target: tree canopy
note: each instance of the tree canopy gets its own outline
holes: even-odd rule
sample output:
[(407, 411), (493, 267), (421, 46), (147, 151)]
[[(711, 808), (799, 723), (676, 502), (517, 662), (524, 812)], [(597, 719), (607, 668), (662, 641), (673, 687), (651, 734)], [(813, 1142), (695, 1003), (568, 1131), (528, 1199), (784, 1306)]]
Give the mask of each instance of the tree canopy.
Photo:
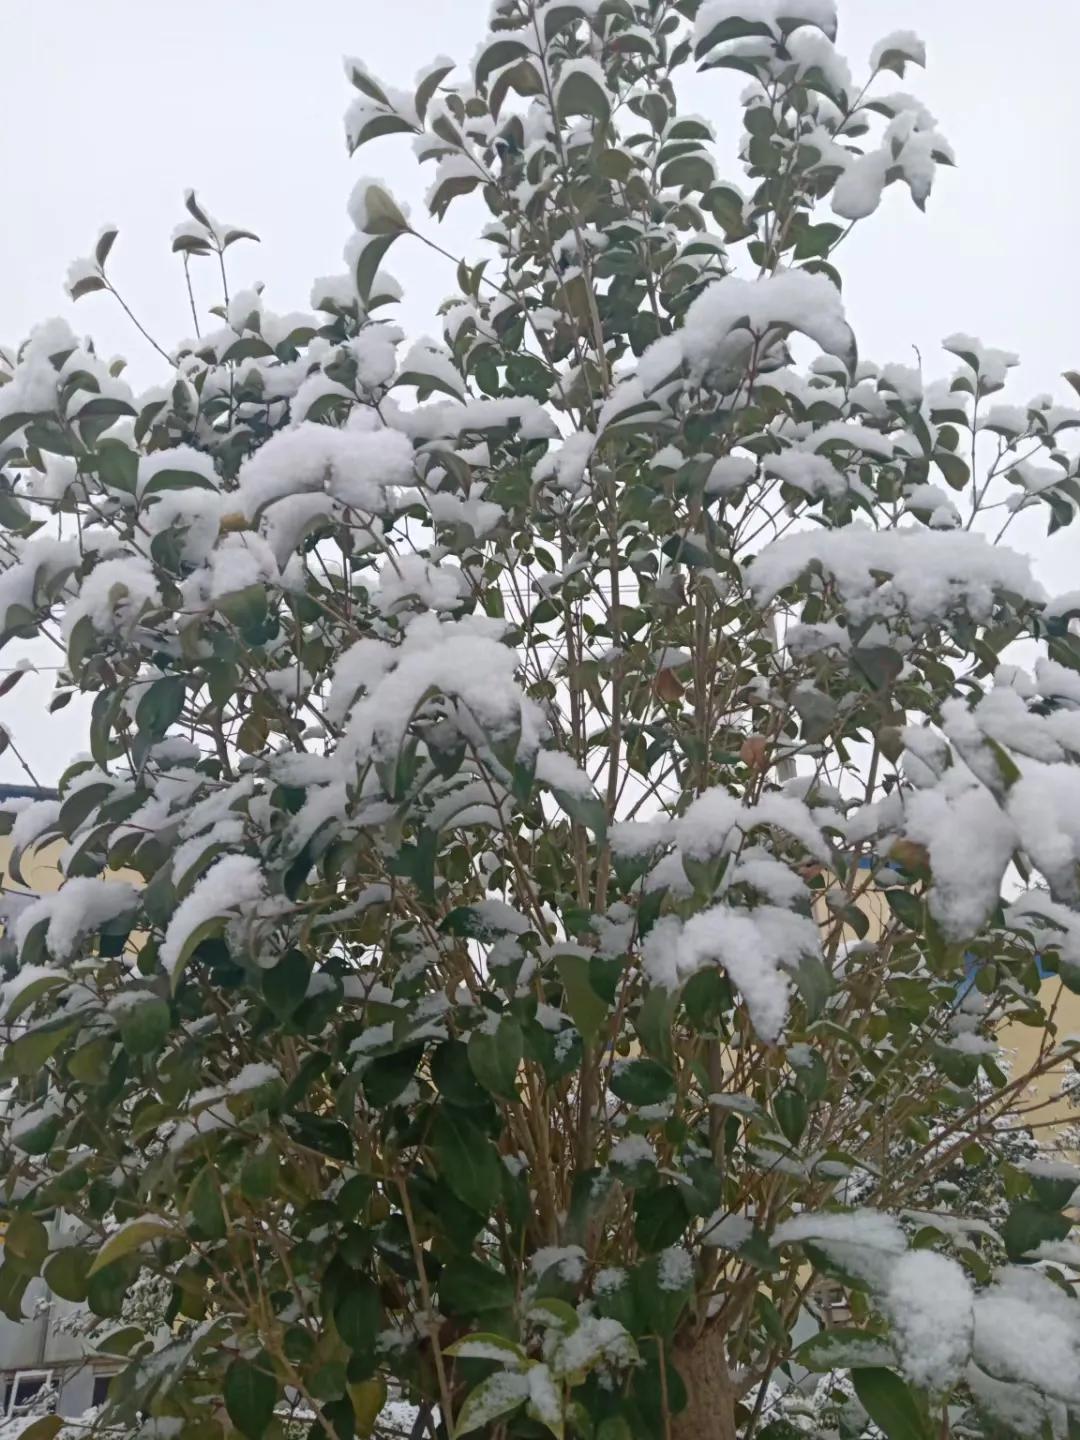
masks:
[[(229, 291), (231, 248), (256, 239), (189, 196), (172, 244), (184, 267), (215, 267), (223, 295), (141, 394), (59, 320), (33, 330), (0, 385), (0, 634), (11, 656), (58, 650), (55, 707), (85, 704), (87, 752), (64, 766), (57, 799), (8, 806), (14, 881), (28, 851), (61, 846), (63, 885), (35, 900), (5, 895), (3, 1201), (7, 1215), (0, 1307), (17, 1319), (31, 1278), (87, 1308), (89, 1341), (124, 1366), (97, 1425), (145, 1435), (368, 1437), (407, 1413), (413, 1435), (671, 1440), (761, 1435), (1072, 1435), (1080, 1424), (1080, 1254), (1068, 1210), (1080, 1173), (1030, 1140), (1029, 1086), (1073, 1064), (1045, 974), (1080, 983), (1080, 592), (1052, 598), (1005, 536), (1018, 513), (1040, 506), (1052, 531), (1074, 520), (1080, 468), (1067, 440), (1080, 412), (1053, 397), (1002, 401), (1014, 355), (954, 333), (941, 376), (860, 358), (838, 271), (844, 240), (897, 185), (921, 208), (952, 151), (920, 100), (894, 86), (925, 53), (907, 31), (881, 40), (856, 79), (837, 48), (833, 0), (499, 0), (471, 68), (440, 59), (400, 92), (350, 58), (349, 149), (411, 134), (434, 221), (461, 202), (487, 214), (474, 254), (455, 256), (377, 180), (356, 181), (344, 273), (315, 281), (309, 313), (273, 313), (260, 290)], [(690, 67), (743, 71), (741, 186), (721, 178), (709, 121), (678, 109), (679, 78)], [(425, 246), (458, 289), (440, 310), (441, 338), (408, 341), (391, 317), (401, 289), (382, 267), (407, 246)], [(128, 303), (112, 227), (69, 273), (69, 293)], [(1034, 1065), (1012, 1070), (996, 1039), (1004, 1019), (1039, 1031)], [(991, 1201), (957, 1187), (956, 1175), (985, 1175)]]

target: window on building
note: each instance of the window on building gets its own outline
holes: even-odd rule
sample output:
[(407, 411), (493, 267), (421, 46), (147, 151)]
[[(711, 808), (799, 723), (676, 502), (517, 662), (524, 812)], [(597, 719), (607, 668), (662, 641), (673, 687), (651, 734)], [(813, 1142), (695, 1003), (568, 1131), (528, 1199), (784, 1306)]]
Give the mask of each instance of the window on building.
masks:
[(96, 1408), (103, 1406), (107, 1401), (111, 1384), (114, 1376), (111, 1372), (107, 1374), (96, 1374), (93, 1379), (92, 1400), (92, 1406)]
[(29, 1406), (52, 1381), (52, 1372), (48, 1370), (26, 1370), (18, 1372), (8, 1380), (5, 1398), (5, 1413), (9, 1415), (15, 1414)]

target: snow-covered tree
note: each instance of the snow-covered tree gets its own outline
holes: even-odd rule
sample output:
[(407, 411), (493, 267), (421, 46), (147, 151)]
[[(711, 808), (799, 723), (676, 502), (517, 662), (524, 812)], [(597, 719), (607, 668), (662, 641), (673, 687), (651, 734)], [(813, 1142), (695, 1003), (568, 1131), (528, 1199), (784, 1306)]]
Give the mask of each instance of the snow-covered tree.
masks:
[[(95, 1343), (127, 1359), (101, 1422), (182, 1437), (277, 1435), (290, 1416), (327, 1440), (384, 1433), (408, 1411), (413, 1435), (698, 1440), (754, 1435), (787, 1376), (833, 1370), (848, 1432), (876, 1426), (894, 1440), (958, 1433), (1073, 1433), (1080, 1422), (1080, 1321), (1067, 1210), (1078, 1176), (1051, 1159), (1004, 1167), (993, 1140), (1035, 1078), (1069, 1063), (1038, 969), (1080, 976), (1080, 641), (1069, 631), (1080, 593), (1049, 599), (1025, 557), (1002, 543), (1017, 513), (1037, 507), (1062, 527), (1080, 504), (1077, 461), (1061, 439), (1080, 413), (1057, 400), (1001, 401), (1013, 355), (953, 334), (944, 378), (860, 360), (836, 265), (845, 236), (898, 184), (922, 207), (951, 150), (920, 100), (893, 87), (924, 50), (909, 32), (888, 36), (856, 79), (835, 46), (835, 0), (499, 0), (471, 70), (439, 60), (401, 93), (350, 59), (349, 148), (401, 131), (434, 173), (428, 207), (437, 221), (466, 194), (489, 215), (476, 251), (458, 259), (378, 181), (356, 182), (346, 272), (314, 283), (311, 314), (274, 314), (259, 291), (228, 292), (230, 253), (250, 232), (217, 222), (192, 194), (173, 247), (224, 284), (215, 324), (161, 359), (160, 385), (140, 394), (59, 321), (34, 330), (0, 389), (0, 626), (11, 657), (50, 644), (63, 660), (54, 704), (85, 703), (88, 752), (63, 769), (59, 797), (9, 814), (15, 854), (61, 842), (65, 884), (9, 917), (2, 1308), (16, 1317), (32, 1275), (95, 1316)], [(742, 189), (720, 177), (709, 122), (677, 109), (679, 77), (690, 65), (744, 71)], [(441, 338), (408, 342), (388, 316), (400, 290), (380, 266), (410, 245), (448, 269)], [(1002, 1213), (924, 1206), (935, 1181), (991, 1157)], [(70, 274), (70, 293), (119, 300), (111, 227)], [(1010, 1075), (994, 1058), (1002, 1018), (1037, 1026), (1044, 1039), (1033, 1067)], [(168, 1290), (164, 1321), (120, 1322), (129, 1289), (149, 1273)], [(846, 1316), (841, 1330), (807, 1336), (826, 1285)], [(73, 1216), (76, 1240), (55, 1249), (46, 1221)]]

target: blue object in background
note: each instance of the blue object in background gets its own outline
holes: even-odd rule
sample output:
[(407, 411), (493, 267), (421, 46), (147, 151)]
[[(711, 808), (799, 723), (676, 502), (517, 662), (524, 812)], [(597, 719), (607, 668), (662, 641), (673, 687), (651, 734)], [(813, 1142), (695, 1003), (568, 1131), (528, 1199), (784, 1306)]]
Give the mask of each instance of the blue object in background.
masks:
[[(975, 983), (978, 968), (978, 963), (975, 957), (969, 954), (965, 956), (965, 976), (958, 989), (957, 996), (958, 1001), (963, 1000)], [(1047, 969), (1040, 955), (1036, 954), (1035, 962), (1040, 979), (1054, 978), (1057, 973)]]

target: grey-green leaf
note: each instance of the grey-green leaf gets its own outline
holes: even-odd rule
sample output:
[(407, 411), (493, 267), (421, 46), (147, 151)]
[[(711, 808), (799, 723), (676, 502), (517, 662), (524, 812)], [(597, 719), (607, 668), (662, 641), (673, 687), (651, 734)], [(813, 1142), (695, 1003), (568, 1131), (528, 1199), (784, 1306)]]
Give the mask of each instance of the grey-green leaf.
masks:
[(234, 1426), (249, 1440), (261, 1440), (269, 1427), (273, 1414), (278, 1392), (278, 1386), (268, 1358), (261, 1354), (254, 1362), (239, 1357), (231, 1363), (226, 1373), (224, 1384), (225, 1408)]

